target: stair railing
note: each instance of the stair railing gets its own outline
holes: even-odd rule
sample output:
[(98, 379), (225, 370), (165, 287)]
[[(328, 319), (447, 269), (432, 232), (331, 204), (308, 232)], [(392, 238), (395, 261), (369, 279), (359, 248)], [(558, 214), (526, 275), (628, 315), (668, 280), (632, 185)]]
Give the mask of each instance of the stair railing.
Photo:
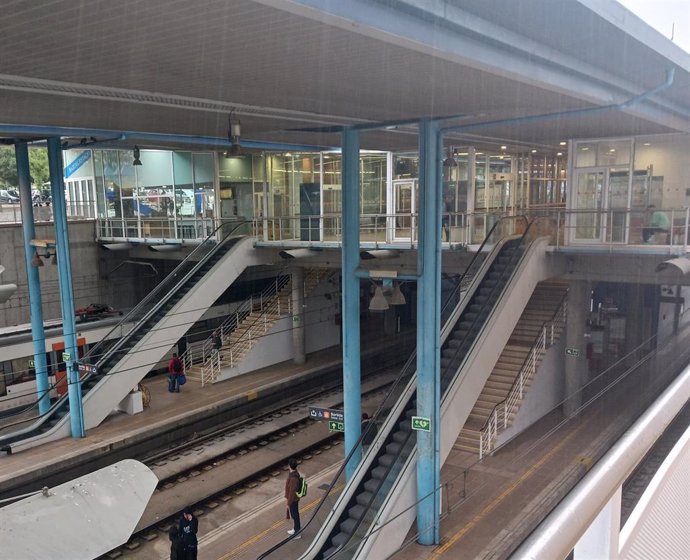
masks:
[(480, 431), (479, 452), (480, 460), (492, 451), (499, 429), (507, 429), (510, 413), (523, 398), (525, 385), (535, 375), (540, 359), (548, 348), (555, 343), (555, 333), (565, 325), (567, 313), (567, 293), (562, 298), (557, 309), (550, 320), (543, 323), (540, 333), (536, 338), (506, 398), (495, 405), (484, 425)]
[[(212, 344), (212, 338), (207, 339), (201, 349), (196, 351), (201, 354), (201, 384), (212, 383), (219, 377), (222, 369), (223, 362), (229, 360), (229, 367), (234, 367), (239, 360), (242, 351), (253, 346), (252, 340), (256, 337), (257, 325), (264, 335), (273, 323), (266, 320), (269, 313), (278, 316), (292, 313), (290, 298), (286, 307), (281, 301), (280, 295), (284, 289), (290, 285), (291, 279), (289, 275), (277, 276), (272, 283), (259, 294), (249, 297), (242, 305), (242, 311), (238, 311), (226, 320), (225, 330), (221, 330), (221, 339), (225, 342), (232, 332), (243, 331), (239, 338), (227, 349), (222, 348), (218, 351), (214, 351)], [(245, 324), (253, 311), (260, 314), (249, 324)], [(194, 362), (190, 359), (190, 364)]]

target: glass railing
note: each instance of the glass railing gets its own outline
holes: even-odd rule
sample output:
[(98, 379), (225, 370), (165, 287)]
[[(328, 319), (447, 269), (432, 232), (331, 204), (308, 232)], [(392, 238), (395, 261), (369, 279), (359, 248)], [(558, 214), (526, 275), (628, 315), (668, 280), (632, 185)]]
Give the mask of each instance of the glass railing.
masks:
[[(690, 350), (681, 335), (654, 348), (658, 337), (652, 336), (614, 363), (598, 373), (582, 387), (547, 411), (543, 417), (557, 416), (562, 419), (546, 431), (534, 425), (539, 434), (530, 445), (518, 452), (510, 451), (510, 464), (516, 466), (529, 457), (542, 457), (553, 454), (553, 449), (569, 439), (574, 432), (586, 425), (608, 426), (606, 430), (588, 431), (586, 449), (569, 442), (570, 459), (561, 455), (560, 461), (577, 465), (586, 455), (589, 464), (594, 465), (642, 415), (669, 384), (690, 365)], [(510, 447), (511, 441), (504, 442), (492, 452), (492, 456), (479, 460), (443, 479), (436, 491), (443, 494), (441, 520), (454, 516), (462, 515), (469, 498), (473, 497), (472, 505), (466, 507), (481, 508), (477, 501), (483, 486), (491, 483), (486, 474), (487, 468), (495, 468), (505, 473), (501, 466), (503, 448)], [(574, 487), (591, 468), (580, 468), (578, 476), (573, 476), (573, 469), (547, 469), (539, 472), (540, 484), (535, 486), (535, 494), (557, 484), (561, 491), (552, 493), (554, 500), (539, 499), (539, 511), (527, 511), (523, 503), (531, 496), (520, 492), (519, 503), (512, 503), (508, 492), (499, 507), (511, 509), (524, 527), (535, 526), (558, 504), (563, 494)], [(516, 549), (529, 532), (517, 533), (506, 535), (514, 541), (505, 545), (511, 549), (505, 555)], [(562, 417), (559, 411), (573, 397), (580, 403), (570, 416)], [(417, 542), (422, 533), (412, 528), (399, 550)], [(515, 487), (516, 481), (502, 476), (499, 483), (509, 488)], [(431, 494), (424, 496), (398, 515), (404, 515)], [(393, 519), (375, 527), (371, 534), (384, 530)], [(355, 547), (346, 547), (343, 551), (345, 557), (354, 555)], [(501, 486), (493, 489), (490, 499), (494, 499)], [(640, 448), (640, 461), (645, 455), (646, 449)], [(528, 461), (528, 468), (532, 469), (535, 461)], [(604, 496), (610, 496), (615, 489), (611, 488)], [(450, 549), (445, 552), (452, 556), (454, 550)], [(460, 540), (456, 546), (463, 546)]]
[[(416, 350), (409, 358), (362, 434), (359, 441), (349, 453), (308, 522), (304, 525), (301, 532), (303, 539), (298, 541), (286, 539), (259, 557), (260, 559), (297, 558), (306, 552), (312, 541), (334, 513), (347, 482), (346, 477), (347, 465), (357, 459), (361, 450), (361, 441), (372, 441), (389, 420), (390, 413), (395, 410), (403, 394), (409, 392), (410, 383), (416, 373)], [(442, 307), (441, 316), (442, 325), (447, 322), (462, 299), (473, 278), (480, 270), (489, 251), (504, 238), (526, 230), (528, 226), (525, 218), (521, 216), (497, 221), (492, 227), (457, 283), (455, 288)], [(363, 464), (372, 458), (367, 455), (363, 459)]]

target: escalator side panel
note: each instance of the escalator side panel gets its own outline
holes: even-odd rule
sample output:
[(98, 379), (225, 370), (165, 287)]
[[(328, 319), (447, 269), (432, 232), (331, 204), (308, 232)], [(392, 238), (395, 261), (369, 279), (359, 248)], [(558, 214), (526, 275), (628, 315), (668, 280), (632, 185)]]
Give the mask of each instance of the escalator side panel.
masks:
[[(513, 329), (538, 282), (547, 278), (551, 274), (544, 262), (546, 241), (538, 240), (532, 245), (494, 309), (489, 319), (469, 353), (466, 360), (442, 397), (441, 410), (441, 456), (443, 464), (448, 456), (460, 432)], [(386, 558), (400, 547), (416, 516), (414, 505), (417, 499), (416, 456), (412, 453), (388, 494), (388, 499), (379, 512), (378, 524), (384, 526), (370, 536), (353, 558)], [(397, 518), (393, 517), (401, 512), (407, 512)]]

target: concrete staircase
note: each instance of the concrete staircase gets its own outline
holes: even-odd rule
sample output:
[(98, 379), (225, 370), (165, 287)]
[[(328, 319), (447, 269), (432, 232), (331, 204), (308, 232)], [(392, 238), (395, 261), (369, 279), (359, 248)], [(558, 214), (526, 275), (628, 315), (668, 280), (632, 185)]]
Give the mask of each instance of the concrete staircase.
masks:
[[(222, 336), (223, 345), (217, 354), (212, 354), (203, 362), (187, 366), (185, 372), (188, 379), (204, 383), (211, 383), (215, 381), (223, 368), (229, 368), (237, 366), (251, 351), (260, 339), (279, 319), (292, 313), (292, 281), (291, 279), (268, 297), (256, 298), (248, 314), (229, 332)], [(304, 289), (305, 295), (315, 288), (328, 272), (328, 269), (318, 268), (305, 269), (304, 278)]]
[[(455, 448), (479, 455), (480, 435), (496, 406), (505, 401), (515, 384), (520, 372), (542, 331), (545, 323), (552, 321), (555, 313), (559, 308), (567, 291), (567, 281), (550, 280), (538, 283), (533, 293), (472, 410), (455, 444)], [(519, 409), (519, 400), (508, 409), (505, 427), (510, 426)], [(545, 348), (535, 348), (536, 359), (535, 372), (545, 353)], [(523, 391), (531, 384), (532, 375), (523, 378)], [(559, 338), (562, 327), (557, 327), (554, 332), (554, 339)]]

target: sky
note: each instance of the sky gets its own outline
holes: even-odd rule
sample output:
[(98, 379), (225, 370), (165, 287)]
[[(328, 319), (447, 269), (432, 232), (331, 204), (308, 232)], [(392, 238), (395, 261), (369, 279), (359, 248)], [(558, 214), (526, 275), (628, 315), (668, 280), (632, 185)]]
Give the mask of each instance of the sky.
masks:
[(666, 37), (670, 39), (675, 22), (673, 42), (690, 54), (690, 0), (617, 0), (624, 6)]

